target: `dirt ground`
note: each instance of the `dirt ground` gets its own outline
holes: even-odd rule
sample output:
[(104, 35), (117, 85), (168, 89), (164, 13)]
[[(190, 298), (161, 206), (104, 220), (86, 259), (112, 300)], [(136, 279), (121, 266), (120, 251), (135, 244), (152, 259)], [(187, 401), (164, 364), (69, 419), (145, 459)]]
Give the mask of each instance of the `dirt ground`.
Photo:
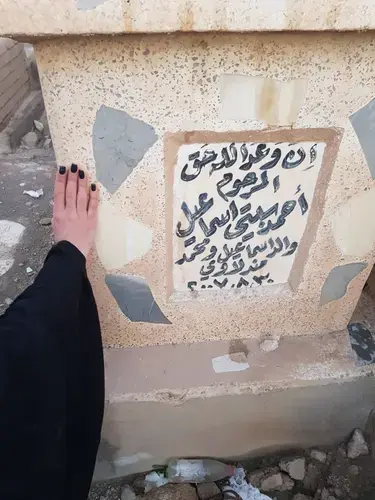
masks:
[[(15, 298), (32, 283), (37, 273), (42, 266), (45, 258), (52, 244), (51, 225), (41, 225), (40, 221), (46, 223), (52, 215), (52, 202), (54, 178), (56, 166), (53, 150), (34, 149), (36, 150), (21, 150), (13, 154), (0, 156), (0, 219), (21, 224), (26, 228), (19, 244), (14, 247), (13, 255), (14, 263), (10, 269), (0, 277), (0, 315), (8, 307), (9, 301)], [(40, 198), (35, 199), (23, 193), (24, 190), (32, 190), (36, 191), (42, 188), (44, 193)], [(0, 260), (2, 250), (4, 246), (0, 234)]]

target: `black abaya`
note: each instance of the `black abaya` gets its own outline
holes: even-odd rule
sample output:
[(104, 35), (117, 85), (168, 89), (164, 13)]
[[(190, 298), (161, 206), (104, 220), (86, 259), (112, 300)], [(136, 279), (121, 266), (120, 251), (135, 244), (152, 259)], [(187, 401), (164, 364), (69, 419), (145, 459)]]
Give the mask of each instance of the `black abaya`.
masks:
[(50, 251), (43, 268), (32, 285), (19, 296), (0, 319), (0, 500), (86, 500), (89, 491), (100, 437), (104, 405), (104, 373), (102, 343), (99, 320), (95, 301), (85, 268), (85, 258), (75, 246), (65, 241), (58, 244)]

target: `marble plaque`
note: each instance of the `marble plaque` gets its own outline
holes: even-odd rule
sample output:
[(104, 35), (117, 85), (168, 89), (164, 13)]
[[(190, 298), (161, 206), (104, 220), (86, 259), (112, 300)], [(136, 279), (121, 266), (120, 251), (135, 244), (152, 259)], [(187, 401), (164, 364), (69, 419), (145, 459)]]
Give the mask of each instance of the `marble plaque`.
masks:
[(181, 144), (178, 150), (173, 180), (172, 210), (173, 214), (173, 230), (172, 241), (173, 263), (172, 278), (174, 291), (206, 291), (222, 289), (252, 288), (287, 282), (302, 237), (305, 230), (319, 172), (321, 168), (326, 143), (307, 141), (298, 143), (280, 142), (255, 143), (245, 142), (226, 142), (207, 144)]

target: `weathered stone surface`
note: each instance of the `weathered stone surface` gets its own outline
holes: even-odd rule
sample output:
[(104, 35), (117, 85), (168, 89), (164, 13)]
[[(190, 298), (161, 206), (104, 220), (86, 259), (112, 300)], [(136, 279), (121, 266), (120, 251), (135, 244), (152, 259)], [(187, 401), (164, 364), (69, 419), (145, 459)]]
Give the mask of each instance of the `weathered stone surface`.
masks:
[(23, 145), (29, 148), (35, 148), (37, 145), (39, 141), (39, 139), (38, 135), (34, 132), (28, 132), (22, 139), (22, 141)]
[(197, 485), (197, 490), (198, 496), (200, 500), (208, 500), (219, 494), (220, 494), (220, 490), (216, 484), (214, 483), (203, 483)]
[(157, 488), (144, 495), (138, 498), (144, 500), (198, 500), (195, 489), (191, 485), (187, 484), (169, 484), (158, 488)]
[(347, 454), (348, 458), (354, 459), (364, 455), (369, 455), (369, 449), (363, 434), (360, 429), (355, 429), (351, 438), (348, 444), (347, 450)]
[(327, 455), (324, 451), (318, 450), (312, 450), (310, 453), (310, 457), (315, 460), (321, 463), (325, 463), (327, 459)]
[(281, 470), (288, 473), (291, 478), (297, 480), (302, 481), (305, 476), (305, 458), (300, 457), (295, 459), (289, 460), (282, 460), (279, 465)]

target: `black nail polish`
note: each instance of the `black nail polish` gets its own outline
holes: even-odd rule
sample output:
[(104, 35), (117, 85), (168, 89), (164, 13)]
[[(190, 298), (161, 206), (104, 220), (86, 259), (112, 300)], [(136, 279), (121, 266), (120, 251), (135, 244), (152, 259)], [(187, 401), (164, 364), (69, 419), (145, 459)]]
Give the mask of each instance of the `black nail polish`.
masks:
[(71, 167), (71, 171), (72, 173), (76, 173), (78, 168), (77, 164), (72, 163)]
[(91, 185), (91, 189), (92, 191), (96, 191), (96, 184), (92, 183)]
[(85, 174), (83, 170), (79, 170), (79, 177), (80, 179), (84, 179), (85, 178)]
[(59, 169), (59, 174), (64, 175), (66, 172), (66, 167), (64, 166), (60, 166)]

